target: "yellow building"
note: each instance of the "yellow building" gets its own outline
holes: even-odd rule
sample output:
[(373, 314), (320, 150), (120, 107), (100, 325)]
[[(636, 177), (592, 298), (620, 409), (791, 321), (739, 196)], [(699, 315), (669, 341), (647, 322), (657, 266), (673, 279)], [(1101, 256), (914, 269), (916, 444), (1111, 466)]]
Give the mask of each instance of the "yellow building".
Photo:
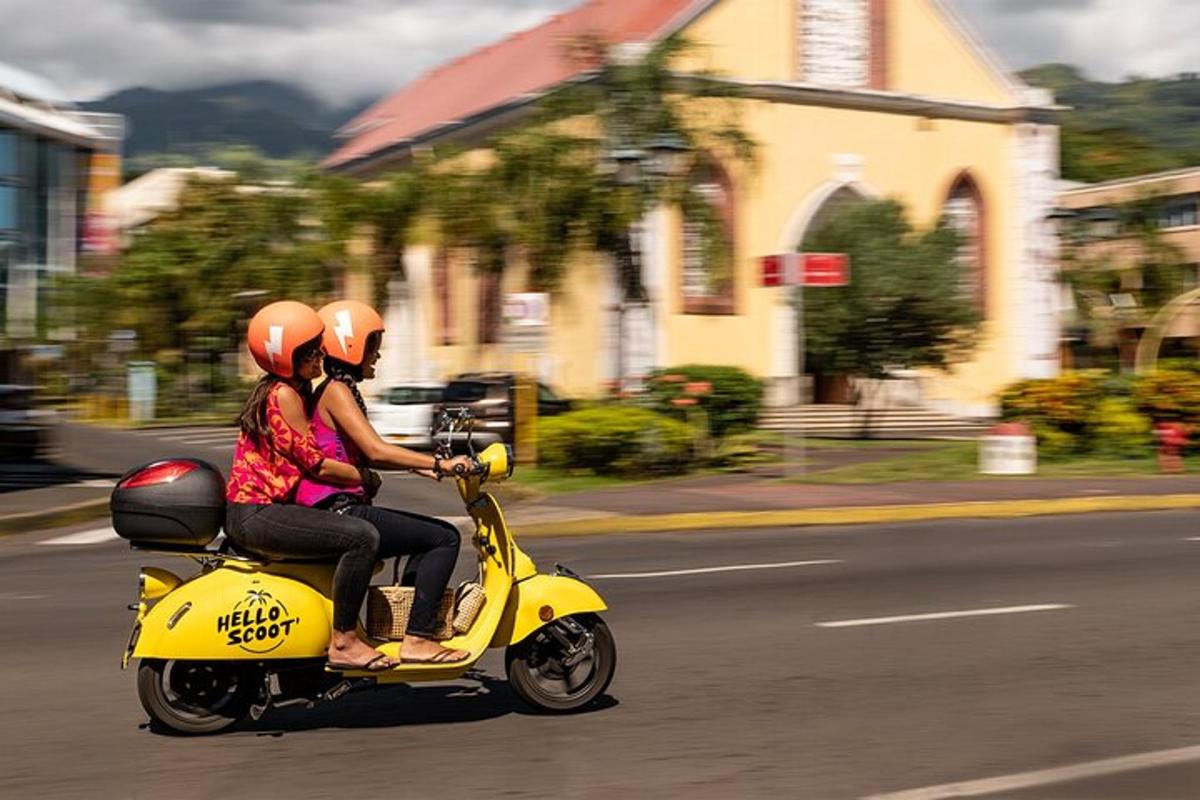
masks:
[[(734, 249), (734, 280), (716, 294), (697, 265), (678, 214), (666, 209), (649, 215), (641, 229), (642, 265), (650, 301), (622, 325), (628, 373), (692, 362), (737, 365), (769, 381), (771, 404), (795, 403), (801, 396), (796, 315), (789, 290), (760, 287), (759, 256), (794, 251), (832, 205), (860, 198), (890, 197), (903, 202), (917, 225), (925, 228), (947, 214), (966, 238), (961, 262), (986, 318), (974, 360), (948, 375), (920, 379), (921, 402), (964, 415), (991, 413), (997, 389), (1018, 378), (1052, 376), (1058, 369), (1056, 246), (1049, 216), (1058, 176), (1058, 134), (1052, 97), (1007, 73), (941, 0), (593, 0), (536, 28), (451, 62), (417, 79), (342, 128), (343, 145), (325, 161), (328, 168), (367, 179), (402, 165), (417, 149), (443, 141), (480, 141), (504, 125), (514, 124), (537, 98), (580, 73), (562, 57), (564, 41), (592, 32), (633, 52), (678, 31), (700, 46), (679, 68), (712, 70), (736, 86), (743, 127), (759, 143), (759, 164), (752, 175), (732, 167), (704, 172), (706, 193), (729, 215)], [(511, 358), (494, 339), (488, 298), (525, 288), (518, 268), (499, 286), (478, 286), (469, 269), (428, 244), (411, 249), (406, 282), (393, 287), (384, 375), (391, 380), (442, 377), (462, 370), (505, 366)], [(576, 269), (552, 301), (549, 347), (537, 366), (545, 378), (572, 394), (596, 394), (616, 377), (616, 290), (611, 267), (597, 259)]]

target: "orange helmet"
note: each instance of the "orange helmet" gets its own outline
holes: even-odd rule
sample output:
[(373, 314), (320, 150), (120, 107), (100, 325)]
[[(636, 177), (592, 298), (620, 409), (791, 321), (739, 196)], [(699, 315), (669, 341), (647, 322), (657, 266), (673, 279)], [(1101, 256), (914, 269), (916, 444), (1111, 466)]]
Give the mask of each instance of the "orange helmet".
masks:
[(379, 314), (372, 308), (364, 303), (352, 300), (344, 300), (328, 304), (317, 312), (325, 327), (323, 342), (328, 356), (352, 366), (361, 366), (365, 356), (367, 339), (373, 333), (384, 331), (384, 323)]
[(258, 311), (250, 321), (247, 334), (249, 348), (257, 364), (266, 371), (283, 379), (291, 379), (294, 373), (294, 354), (299, 347), (321, 336), (324, 326), (318, 314), (307, 305), (294, 301), (280, 301), (268, 305)]

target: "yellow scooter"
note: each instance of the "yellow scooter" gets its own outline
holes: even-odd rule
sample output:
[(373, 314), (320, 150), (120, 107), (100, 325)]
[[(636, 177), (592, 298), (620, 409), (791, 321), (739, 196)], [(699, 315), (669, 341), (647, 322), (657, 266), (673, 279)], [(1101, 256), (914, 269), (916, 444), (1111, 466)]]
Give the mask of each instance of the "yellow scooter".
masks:
[[(137, 689), (142, 705), (154, 723), (184, 734), (218, 733), (249, 716), (258, 719), (268, 708), (333, 700), (353, 690), (388, 684), (454, 680), (464, 675), (489, 648), (506, 647), (506, 676), (518, 697), (543, 712), (567, 712), (585, 707), (605, 691), (614, 675), (616, 654), (613, 637), (598, 613), (608, 608), (601, 597), (569, 569), (558, 566), (555, 575), (542, 574), (516, 544), (496, 498), (481, 487), (512, 475), (514, 455), (504, 444), (492, 444), (474, 458), (475, 468), (455, 476), (459, 491), (476, 528), (472, 541), (478, 553), (479, 581), (486, 597), (469, 630), (445, 641), (445, 646), (470, 651), (468, 660), (452, 664), (402, 664), (383, 672), (330, 672), (325, 665), (332, 616), (331, 583), (334, 564), (269, 560), (237, 551), (227, 539), (219, 548), (210, 547), (223, 519), (223, 482), (219, 471), (203, 462), (185, 459), (156, 462), (129, 472), (117, 483), (112, 500), (114, 528), (137, 549), (178, 554), (197, 563), (200, 570), (185, 579), (155, 566), (140, 569), (138, 602), (130, 607), (137, 615), (121, 667), (138, 658)], [(399, 641), (368, 641), (399, 662)], [(466, 413), (448, 419), (450, 439), (471, 421)]]

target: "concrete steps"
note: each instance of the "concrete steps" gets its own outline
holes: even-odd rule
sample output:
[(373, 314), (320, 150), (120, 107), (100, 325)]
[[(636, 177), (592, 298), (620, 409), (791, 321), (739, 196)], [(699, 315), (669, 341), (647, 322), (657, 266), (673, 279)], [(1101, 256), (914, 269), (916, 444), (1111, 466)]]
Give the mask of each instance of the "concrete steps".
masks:
[[(964, 419), (921, 408), (888, 408), (871, 410), (870, 427), (872, 435), (881, 438), (974, 438), (986, 432), (995, 422), (988, 420)], [(767, 430), (795, 432), (813, 436), (834, 437), (858, 437), (862, 428), (862, 411), (850, 405), (808, 405), (795, 407), (764, 409), (760, 415), (759, 427)]]

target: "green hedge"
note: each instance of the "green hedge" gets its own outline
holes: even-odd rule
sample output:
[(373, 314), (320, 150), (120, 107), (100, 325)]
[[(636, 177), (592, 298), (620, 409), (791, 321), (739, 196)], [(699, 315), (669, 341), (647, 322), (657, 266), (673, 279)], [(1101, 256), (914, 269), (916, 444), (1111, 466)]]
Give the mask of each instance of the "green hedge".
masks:
[(563, 469), (588, 470), (600, 474), (637, 476), (648, 473), (675, 474), (685, 471), (693, 460), (694, 434), (686, 424), (655, 412), (634, 406), (604, 406), (538, 420), (538, 459), (540, 464)]
[[(649, 405), (654, 411), (682, 420), (687, 419), (688, 409), (697, 407), (703, 410), (711, 435), (715, 438), (722, 438), (729, 434), (751, 430), (756, 424), (763, 399), (764, 383), (736, 367), (704, 365), (686, 365), (654, 371), (647, 379)], [(695, 399), (695, 405), (678, 405), (677, 401), (687, 402)]]
[(1168, 369), (1144, 376), (1118, 376), (1095, 371), (1070, 373), (1051, 379), (1022, 381), (1008, 388), (1000, 399), (1004, 420), (1019, 420), (1029, 423), (1038, 438), (1039, 450), (1048, 455), (1089, 452), (1122, 457), (1141, 457), (1154, 446), (1153, 425), (1158, 422), (1177, 421), (1194, 424), (1200, 423), (1200, 373), (1189, 369)]

